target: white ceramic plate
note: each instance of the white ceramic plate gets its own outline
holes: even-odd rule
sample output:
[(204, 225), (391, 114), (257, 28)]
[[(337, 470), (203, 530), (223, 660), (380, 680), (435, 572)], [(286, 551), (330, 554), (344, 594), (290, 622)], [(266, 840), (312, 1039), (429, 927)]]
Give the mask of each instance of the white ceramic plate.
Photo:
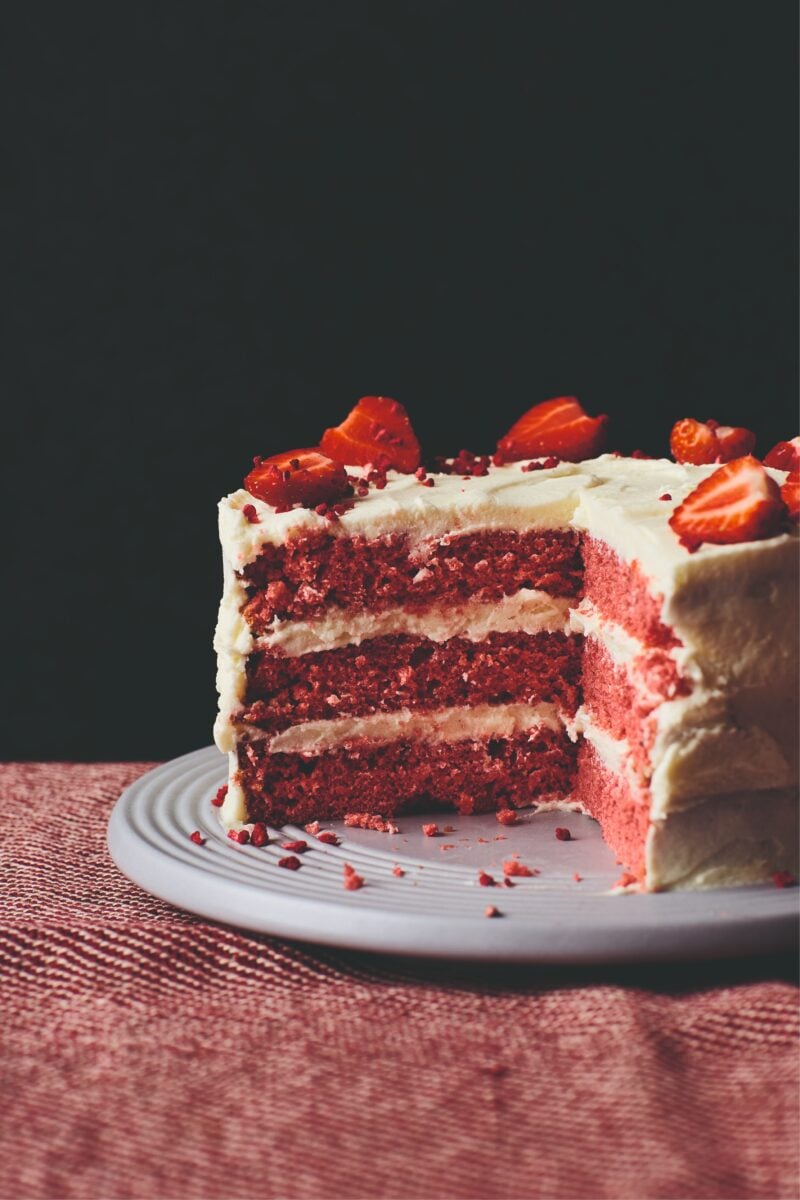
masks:
[[(771, 886), (651, 895), (608, 893), (621, 872), (592, 819), (570, 813), (525, 814), (518, 825), (503, 828), (492, 815), (465, 818), (449, 813), (398, 817), (399, 835), (345, 828), (341, 822), (323, 822), (338, 833), (342, 844), (328, 847), (293, 826), (271, 831), (267, 847), (239, 846), (226, 837), (210, 799), (225, 777), (225, 760), (212, 746), (170, 761), (140, 778), (122, 794), (112, 813), (108, 834), (110, 853), (121, 870), (142, 888), (173, 904), (204, 917), (264, 933), (347, 948), (423, 956), (501, 961), (568, 963), (635, 962), (776, 952), (792, 948), (797, 935), (798, 891)], [(541, 873), (532, 878), (516, 878), (514, 888), (478, 886), (477, 875), (482, 869), (502, 881), (502, 861), (513, 856)], [(278, 868), (282, 843), (301, 837), (310, 844), (298, 871)], [(367, 883), (360, 891), (343, 889), (343, 863), (351, 864)], [(452, 833), (426, 838), (420, 826), (427, 820), (455, 827)], [(568, 826), (574, 840), (556, 840), (555, 826)], [(503, 915), (492, 920), (485, 916), (486, 905), (495, 905)], [(189, 840), (194, 829), (207, 839), (202, 847)], [(403, 878), (392, 875), (395, 863), (405, 870)]]

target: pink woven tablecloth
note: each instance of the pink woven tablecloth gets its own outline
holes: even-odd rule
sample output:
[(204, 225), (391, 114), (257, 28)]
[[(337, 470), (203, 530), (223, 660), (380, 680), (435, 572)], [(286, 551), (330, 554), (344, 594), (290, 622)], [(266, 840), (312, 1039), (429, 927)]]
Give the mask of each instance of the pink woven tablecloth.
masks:
[(106, 822), (117, 793), (145, 769), (143, 764), (16, 764), (2, 767), (4, 901), (0, 929), (2, 1073), (0, 1178), (3, 1197), (279, 1198), (794, 1197), (798, 1196), (798, 1005), (792, 963), (771, 962), (583, 973), (436, 966), (291, 945), (197, 921), (140, 891), (116, 871), (105, 849)]

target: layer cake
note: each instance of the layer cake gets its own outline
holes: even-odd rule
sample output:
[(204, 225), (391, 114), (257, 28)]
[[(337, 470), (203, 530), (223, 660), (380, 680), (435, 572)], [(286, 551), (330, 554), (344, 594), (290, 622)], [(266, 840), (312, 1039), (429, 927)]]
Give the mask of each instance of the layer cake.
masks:
[[(797, 615), (798, 537), (790, 528), (753, 541), (686, 547), (668, 523), (673, 513), (719, 466), (601, 455), (577, 463), (544, 458), (504, 464), (462, 455), (433, 474), (346, 466), (352, 494), (342, 504), (282, 507), (238, 489), (219, 504), (225, 582), (216, 637), (220, 707), (214, 737), (231, 762), (222, 819), (231, 828), (247, 822), (302, 823), (357, 811), (390, 814), (443, 807), (469, 813), (534, 806), (574, 809), (595, 817), (618, 860), (649, 890), (756, 882), (797, 867)], [(770, 469), (769, 476), (780, 486), (787, 473)]]

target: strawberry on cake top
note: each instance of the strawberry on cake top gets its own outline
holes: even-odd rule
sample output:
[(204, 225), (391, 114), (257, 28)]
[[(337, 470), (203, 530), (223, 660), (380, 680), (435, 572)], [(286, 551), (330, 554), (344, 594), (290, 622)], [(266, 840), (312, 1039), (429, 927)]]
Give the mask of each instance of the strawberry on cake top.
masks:
[(608, 419), (588, 416), (573, 397), (536, 405), (515, 424), (490, 457), (463, 452), (430, 471), (420, 467), (420, 448), (403, 407), (383, 397), (367, 397), (315, 447), (257, 460), (244, 485), (219, 505), (225, 586), (216, 638), (220, 710), (214, 734), (231, 761), (222, 819), (231, 827), (250, 822), (307, 822), (359, 810), (387, 815), (412, 808), (453, 807), (464, 813), (534, 806), (577, 808), (597, 818), (608, 844), (641, 885), (652, 889), (752, 882), (797, 867), (797, 624), (796, 443), (784, 443), (759, 463), (750, 431), (686, 419), (673, 429), (673, 461), (602, 454)]

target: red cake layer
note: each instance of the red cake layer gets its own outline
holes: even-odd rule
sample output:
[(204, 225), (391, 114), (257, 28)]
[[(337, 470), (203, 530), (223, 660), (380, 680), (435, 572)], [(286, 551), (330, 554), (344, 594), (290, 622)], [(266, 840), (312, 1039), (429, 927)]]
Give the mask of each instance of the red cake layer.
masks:
[(245, 791), (250, 821), (305, 823), (310, 820), (339, 817), (355, 810), (379, 813), (385, 816), (415, 808), (453, 807), (463, 814), (530, 805), (539, 797), (567, 796), (574, 780), (576, 749), (564, 732), (544, 728), (513, 737), (449, 742), (398, 741), (383, 745), (362, 744), (338, 748), (313, 757), (296, 754), (268, 754), (265, 739), (239, 745), (239, 780)]
[(627, 666), (615, 663), (602, 644), (590, 637), (583, 646), (582, 684), (584, 704), (597, 724), (617, 739), (629, 742), (633, 764), (644, 779), (649, 775), (649, 757), (657, 732), (655, 712), (664, 701), (689, 693), (689, 685), (680, 675), (676, 664), (662, 648), (646, 650)]
[(582, 554), (584, 569), (583, 584), (584, 594), (602, 614), (617, 623), (648, 646), (674, 647), (681, 644), (675, 636), (674, 631), (660, 620), (663, 598), (650, 592), (648, 579), (636, 561), (629, 563), (619, 558), (607, 544), (589, 537), (583, 537)]
[(615, 854), (619, 862), (641, 879), (645, 873), (645, 840), (649, 825), (649, 796), (645, 789), (634, 792), (626, 778), (612, 773), (604, 764), (591, 744), (585, 741), (579, 745), (575, 798), (583, 803), (588, 813), (599, 821), (604, 839)]
[(271, 732), (305, 721), (404, 709), (434, 709), (461, 705), (554, 702), (571, 715), (579, 703), (581, 640), (558, 633), (492, 633), (479, 643), (457, 637), (441, 643), (409, 635), (391, 635), (332, 650), (291, 657), (268, 649), (249, 656), (245, 708), (239, 719)]
[(507, 530), (488, 530), (482, 533), (453, 535), (412, 546), (404, 533), (371, 540), (331, 535), (323, 531), (304, 535), (279, 546), (267, 545), (242, 574), (250, 597), (243, 614), (254, 633), (263, 633), (274, 619), (308, 619), (330, 608), (377, 611), (400, 605), (420, 612), (437, 603), (456, 603), (472, 598), (490, 603), (526, 587), (544, 590), (555, 596), (578, 596), (581, 579), (579, 536), (571, 530), (539, 530), (519, 533)]

